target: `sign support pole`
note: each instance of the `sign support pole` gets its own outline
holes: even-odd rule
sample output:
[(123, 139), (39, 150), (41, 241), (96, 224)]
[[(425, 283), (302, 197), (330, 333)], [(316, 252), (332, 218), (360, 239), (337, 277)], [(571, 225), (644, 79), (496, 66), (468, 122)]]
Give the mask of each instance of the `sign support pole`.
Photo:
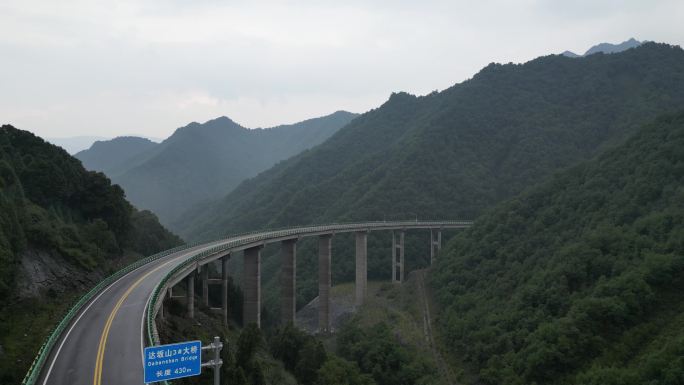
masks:
[(211, 360), (205, 363), (202, 363), (201, 367), (213, 367), (214, 371), (214, 385), (220, 385), (220, 368), (223, 362), (220, 358), (220, 352), (223, 346), (218, 336), (215, 336), (213, 341), (210, 345), (202, 347), (202, 350), (213, 350), (214, 354), (213, 360)]
[(222, 363), (219, 356), (222, 345), (218, 336), (214, 336), (214, 364), (215, 362), (214, 371), (214, 385), (220, 385), (220, 367)]

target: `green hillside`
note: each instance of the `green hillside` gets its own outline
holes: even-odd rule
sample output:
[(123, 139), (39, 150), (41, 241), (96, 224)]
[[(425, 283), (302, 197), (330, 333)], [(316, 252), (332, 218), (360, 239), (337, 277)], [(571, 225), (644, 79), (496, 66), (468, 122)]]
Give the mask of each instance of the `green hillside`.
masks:
[(86, 171), (79, 161), (60, 148), (50, 144), (26, 131), (22, 131), (5, 124), (0, 129), (0, 357), (0, 383), (19, 383), (40, 344), (70, 301), (114, 269), (143, 255), (147, 255), (179, 245), (182, 241), (162, 227), (152, 213), (135, 209), (125, 200), (123, 190), (100, 173)]
[(504, 203), (479, 218), (474, 226), (450, 242), (433, 270), (432, 285), (443, 308), (439, 321), (447, 343), (481, 381), (487, 384), (680, 384), (684, 379), (684, 192), (684, 113), (660, 118), (644, 127), (622, 145), (592, 160), (563, 172), (518, 197)]
[(676, 108), (684, 102), (684, 52), (681, 48), (650, 43), (621, 53), (608, 55), (599, 54), (575, 60), (557, 55), (542, 57), (521, 65), (490, 64), (471, 79), (438, 93), (417, 97), (402, 93), (393, 95), (383, 106), (359, 117), (324, 143), (285, 162), (242, 184), (218, 204), (196, 214), (196, 220), (187, 224), (183, 233), (197, 237), (225, 231), (331, 220), (376, 219), (388, 215), (408, 215), (414, 213), (423, 218), (442, 216), (473, 217), (492, 204), (521, 191), (555, 170), (591, 156), (608, 143), (614, 143), (657, 114)]
[[(245, 179), (253, 176), (280, 161), (320, 143), (353, 119), (357, 115), (342, 110), (329, 115), (293, 124), (264, 129), (246, 129), (224, 116), (201, 124), (192, 123), (175, 131), (173, 135), (154, 147), (132, 156), (128, 151), (125, 161), (109, 169), (108, 176), (125, 190), (127, 198), (137, 207), (152, 210), (165, 225), (172, 226), (179, 215), (194, 206), (224, 196)], [(109, 142), (109, 146), (96, 146), (78, 156), (86, 166), (97, 168), (89, 159), (106, 157), (114, 143)]]
[[(555, 171), (591, 157), (634, 132), (638, 126), (661, 113), (680, 108), (684, 103), (684, 51), (678, 47), (649, 43), (620, 53), (572, 59), (557, 55), (542, 57), (523, 64), (490, 64), (471, 79), (441, 92), (418, 97), (403, 93), (395, 94), (382, 106), (360, 116), (323, 143), (244, 182), (223, 200), (185, 217), (177, 225), (187, 237), (197, 239), (235, 231), (320, 222), (398, 218), (473, 218), (489, 207), (539, 182)], [(310, 300), (316, 293), (315, 244), (304, 241), (299, 249), (298, 288), (300, 302)], [(390, 242), (386, 235), (369, 236), (369, 276), (376, 279), (389, 277)], [(334, 237), (333, 282), (350, 281), (354, 276), (352, 238)], [(428, 250), (427, 234), (412, 233), (407, 242), (407, 262), (412, 266), (424, 265)], [(264, 258), (264, 282), (274, 288), (279, 258)]]

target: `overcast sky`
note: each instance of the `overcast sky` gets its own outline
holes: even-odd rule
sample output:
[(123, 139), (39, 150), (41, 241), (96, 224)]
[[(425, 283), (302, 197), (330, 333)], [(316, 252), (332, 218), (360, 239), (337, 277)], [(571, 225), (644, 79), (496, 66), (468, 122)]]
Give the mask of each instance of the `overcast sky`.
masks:
[(322, 115), (341, 109), (362, 113), (383, 103), (393, 90), (422, 95), (464, 81), (490, 62), (524, 62), (541, 55), (569, 50), (581, 53), (597, 42), (620, 42), (631, 37), (680, 45), (684, 44), (684, 0), (616, 1), (586, 0), (574, 1), (542, 0), (502, 1), (321, 1), (299, 2), (277, 1), (161, 0), (101, 1), (89, 0), (1, 0), (0, 5), (0, 123), (10, 123), (45, 137), (85, 135), (112, 136), (134, 133), (163, 138), (190, 121), (205, 121), (225, 114), (246, 127), (266, 127)]

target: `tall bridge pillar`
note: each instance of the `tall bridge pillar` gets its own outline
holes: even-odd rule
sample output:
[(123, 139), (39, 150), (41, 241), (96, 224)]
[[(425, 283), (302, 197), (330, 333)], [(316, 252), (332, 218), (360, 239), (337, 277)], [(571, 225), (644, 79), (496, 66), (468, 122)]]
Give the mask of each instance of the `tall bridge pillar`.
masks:
[(430, 266), (442, 249), (442, 229), (430, 229)]
[[(404, 231), (398, 231), (398, 236), (393, 230), (392, 235), (392, 282), (397, 282), (401, 283), (404, 279), (404, 238), (405, 234)], [(397, 278), (397, 268), (400, 275)]]
[(201, 267), (202, 294), (202, 301), (203, 305), (208, 307), (209, 305), (209, 297), (208, 292), (209, 292), (208, 288), (209, 282), (208, 283), (209, 277), (209, 266), (210, 265), (206, 264)]
[(355, 236), (356, 244), (356, 262), (355, 266), (356, 270), (355, 283), (355, 302), (356, 306), (361, 306), (365, 299), (367, 292), (367, 231), (358, 231)]
[(222, 302), (222, 313), (224, 325), (228, 325), (228, 278), (229, 276), (228, 265), (230, 258), (230, 253), (221, 258), (221, 264)]
[(281, 318), (283, 326), (289, 323), (295, 324), (296, 308), (296, 251), (297, 239), (282, 241), (281, 246), (282, 261), (281, 278)]
[(194, 300), (195, 278), (195, 271), (193, 270), (187, 277), (186, 281), (187, 283), (187, 288), (186, 292), (187, 300), (187, 311), (189, 319), (194, 319)]
[(261, 305), (260, 301), (261, 293), (260, 289), (261, 273), (261, 246), (244, 249), (243, 289), (244, 296), (243, 309), (243, 324), (246, 326), (251, 323), (255, 323), (260, 328), (260, 315)]
[(331, 276), (331, 244), (332, 234), (319, 235), (319, 243), (318, 247), (319, 255), (319, 272), (318, 276), (319, 280), (319, 305), (318, 309), (319, 323), (319, 332), (330, 332), (330, 300)]
[(436, 256), (440, 252), (441, 248), (441, 241), (442, 237), (441, 233), (441, 229), (430, 229), (430, 251), (431, 249), (430, 258), (430, 262), (431, 266)]

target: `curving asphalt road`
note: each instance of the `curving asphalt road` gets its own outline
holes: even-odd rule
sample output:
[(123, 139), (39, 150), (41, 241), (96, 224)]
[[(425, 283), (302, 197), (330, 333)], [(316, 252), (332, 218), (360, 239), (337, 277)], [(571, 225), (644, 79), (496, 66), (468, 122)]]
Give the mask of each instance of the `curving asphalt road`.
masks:
[[(143, 373), (142, 352), (146, 337), (143, 325), (148, 302), (156, 286), (174, 267), (203, 250), (237, 241), (264, 243), (281, 241), (284, 231), (267, 231), (262, 233), (245, 235), (205, 244), (174, 253), (136, 269), (105, 288), (86, 305), (73, 320), (50, 353), (36, 384), (47, 385), (84, 385), (143, 384)], [(431, 228), (429, 222), (373, 222), (367, 223), (317, 226), (288, 230), (287, 237), (298, 236), (312, 236), (324, 233), (369, 230), (384, 230), (414, 228)], [(468, 225), (457, 225), (464, 228)]]
[(43, 385), (143, 384), (142, 350), (145, 339), (143, 327), (143, 318), (147, 303), (157, 283), (175, 266), (186, 258), (197, 252), (221, 243), (211, 243), (175, 253), (134, 270), (106, 288), (93, 299), (73, 321), (49, 357), (37, 383)]

